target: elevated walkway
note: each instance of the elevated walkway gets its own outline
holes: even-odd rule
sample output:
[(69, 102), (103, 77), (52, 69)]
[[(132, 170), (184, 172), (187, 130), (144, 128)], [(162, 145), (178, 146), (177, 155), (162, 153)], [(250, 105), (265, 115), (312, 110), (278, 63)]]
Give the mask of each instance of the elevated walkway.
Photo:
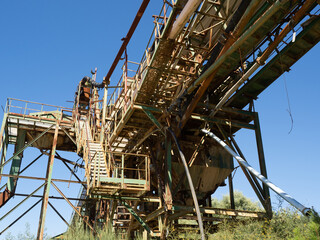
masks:
[[(1, 188), (2, 192), (0, 194), (0, 208), (14, 195), (18, 180), (19, 179), (12, 177), (21, 174), (21, 164), (24, 150), (29, 147), (34, 147), (40, 149), (45, 154), (47, 150), (51, 150), (57, 121), (60, 121), (56, 147), (57, 150), (71, 151), (75, 151), (76, 147), (74, 138), (75, 134), (71, 114), (72, 110), (67, 108), (28, 101), (21, 100), (17, 99), (9, 98), (6, 105), (3, 122), (0, 135), (0, 143), (1, 159), (0, 170), (2, 175), (5, 166), (11, 164), (8, 180)], [(6, 158), (7, 149), (9, 144), (15, 145), (14, 155), (7, 160)]]

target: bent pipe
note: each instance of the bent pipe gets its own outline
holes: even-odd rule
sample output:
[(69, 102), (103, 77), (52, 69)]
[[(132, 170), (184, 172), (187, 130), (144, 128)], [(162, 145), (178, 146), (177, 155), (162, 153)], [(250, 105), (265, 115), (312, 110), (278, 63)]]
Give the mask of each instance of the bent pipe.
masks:
[(265, 177), (256, 170), (249, 165), (245, 160), (238, 155), (223, 141), (215, 135), (215, 134), (204, 129), (201, 129), (201, 131), (218, 142), (219, 144), (237, 160), (240, 165), (244, 167), (261, 181), (265, 184), (277, 194), (302, 213), (307, 216), (308, 216), (312, 213), (311, 209), (306, 207), (297, 201), (292, 197), (281, 189), (275, 185)]
[(191, 176), (189, 170), (188, 165), (186, 161), (185, 157), (182, 151), (179, 143), (173, 131), (169, 128), (166, 129), (171, 133), (171, 134), (175, 142), (179, 152), (181, 160), (182, 160), (185, 170), (185, 171), (188, 181), (192, 195), (196, 211), (196, 213), (198, 221), (199, 229), (200, 227), (201, 240), (205, 240), (205, 236), (203, 227), (203, 223), (202, 220), (199, 206), (195, 190), (193, 184)]
[(91, 78), (87, 76), (86, 76), (80, 81), (83, 82), (87, 81), (89, 82), (93, 85), (92, 86), (96, 87), (100, 89), (104, 87), (106, 85), (103, 83), (98, 83), (96, 82)]

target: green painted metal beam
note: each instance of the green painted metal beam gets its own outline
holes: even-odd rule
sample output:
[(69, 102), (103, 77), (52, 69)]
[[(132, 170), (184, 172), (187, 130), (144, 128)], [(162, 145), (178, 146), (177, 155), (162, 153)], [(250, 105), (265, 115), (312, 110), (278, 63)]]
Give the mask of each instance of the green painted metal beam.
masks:
[(1, 127), (0, 134), (0, 152), (1, 154), (4, 142), (5, 135), (5, 131), (7, 124), (7, 113), (4, 113), (3, 120)]
[(145, 185), (147, 183), (146, 180), (133, 179), (129, 178), (123, 178), (125, 179), (119, 178), (105, 177), (101, 176), (100, 178), (100, 182), (122, 183), (122, 182), (126, 184), (136, 184)]
[(165, 136), (165, 133), (162, 126), (159, 122), (151, 112), (151, 111), (143, 106), (142, 105), (142, 109), (149, 118), (157, 127)]
[[(256, 115), (254, 122), (255, 122), (255, 133), (257, 146), (259, 161), (260, 171), (262, 175), (266, 178), (268, 178), (267, 173), (267, 169), (265, 159), (264, 151), (263, 146), (262, 137), (259, 119), (258, 113), (254, 114)], [(264, 182), (263, 184), (263, 193), (265, 201), (265, 205), (267, 206), (266, 210), (269, 218), (271, 219), (272, 217), (272, 209), (270, 196), (270, 192), (268, 187)]]
[(163, 111), (161, 109), (149, 106), (137, 104), (135, 104), (134, 107), (136, 109), (142, 110), (146, 110), (159, 113), (163, 113)]
[(145, 221), (141, 218), (127, 202), (122, 200), (121, 203), (122, 201), (122, 203), (127, 209), (131, 214), (141, 225), (148, 233), (152, 233), (152, 231)]
[(150, 202), (159, 203), (162, 201), (158, 198), (160, 197), (139, 197), (125, 196), (113, 195), (105, 194), (101, 194), (97, 195), (93, 194), (91, 196), (90, 194), (90, 199), (98, 200), (103, 199), (107, 199), (124, 200), (133, 201)]
[(166, 181), (165, 190), (165, 198), (166, 203), (169, 207), (169, 209), (171, 209), (172, 201), (172, 157), (171, 153), (172, 149), (172, 143), (170, 134), (167, 130), (167, 134), (165, 140), (166, 160), (165, 164), (166, 176), (165, 183)]
[[(9, 174), (12, 175), (18, 175), (20, 170), (21, 163), (23, 156), (23, 150), (24, 150), (26, 134), (26, 130), (19, 130), (18, 133), (17, 144), (16, 142), (15, 149), (15, 153), (12, 162)], [(14, 192), (15, 190), (17, 179), (15, 179), (11, 177), (9, 177), (7, 185), (7, 187), (10, 192)]]

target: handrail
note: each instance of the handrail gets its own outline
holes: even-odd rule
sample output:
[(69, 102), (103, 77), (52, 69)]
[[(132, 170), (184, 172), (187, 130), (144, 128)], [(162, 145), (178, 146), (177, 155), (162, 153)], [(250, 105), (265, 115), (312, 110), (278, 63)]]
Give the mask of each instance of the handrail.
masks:
[[(140, 86), (139, 83), (141, 76), (147, 69), (149, 65), (148, 59), (151, 58), (154, 47), (156, 47), (152, 45), (157, 45), (157, 41), (163, 33), (159, 28), (159, 23), (165, 27), (167, 23), (167, 13), (170, 13), (169, 9), (173, 6), (166, 1), (165, 0), (163, 5), (158, 16), (155, 16), (155, 25), (152, 32), (148, 42), (144, 53), (139, 64), (128, 60), (126, 55), (125, 61), (122, 67), (123, 73), (120, 78), (117, 84), (115, 89), (112, 93), (110, 97), (107, 106), (114, 108), (113, 111), (109, 111), (108, 116), (109, 119), (113, 119), (107, 125), (107, 127), (109, 134), (113, 134), (118, 124), (124, 117), (127, 110), (128, 106), (132, 105), (135, 97), (137, 93)], [(129, 70), (127, 64), (129, 63), (138, 65), (137, 70), (132, 70), (135, 72), (135, 76), (129, 79), (134, 81), (127, 85), (128, 78), (127, 74)], [(121, 117), (118, 119), (118, 114), (121, 113)], [(161, 17), (162, 13), (165, 16)], [(148, 58), (148, 54), (150, 55)]]
[[(92, 189), (98, 186), (101, 186), (101, 176), (111, 177), (115, 177), (114, 174), (118, 173), (121, 180), (121, 188), (125, 188), (125, 179), (129, 176), (129, 178), (145, 181), (144, 188), (148, 188), (148, 182), (150, 178), (149, 160), (149, 156), (145, 154), (125, 153), (105, 150), (100, 142), (94, 140), (94, 136), (91, 135), (91, 131), (95, 126), (95, 121), (94, 117), (90, 111), (86, 118), (81, 120), (79, 115), (74, 116), (76, 132), (77, 137), (76, 138), (78, 149), (78, 153), (82, 148), (83, 154), (83, 158), (85, 162), (85, 173), (87, 181), (87, 194)], [(137, 157), (139, 168), (135, 168), (126, 166), (126, 161), (127, 157)], [(102, 148), (94, 149), (90, 149), (90, 144), (99, 144)], [(105, 166), (103, 166), (102, 159), (105, 159)], [(111, 161), (113, 157), (118, 158)]]
[(31, 101), (18, 99), (14, 98), (7, 98), (7, 100), (11, 100), (23, 102), (35, 104), (46, 106), (54, 107), (57, 108), (66, 109), (73, 110), (70, 108), (64, 107), (55, 105), (40, 103)]
[(72, 112), (72, 110), (73, 109), (60, 106), (53, 105), (35, 102), (24, 100), (12, 98), (7, 98), (6, 106), (5, 109), (5, 113), (14, 114), (20, 114), (24, 116), (36, 117), (40, 120), (46, 118), (45, 116), (36, 116), (41, 113), (52, 114), (53, 118), (61, 118), (62, 121), (64, 116), (65, 118), (71, 117), (73, 117), (65, 112)]

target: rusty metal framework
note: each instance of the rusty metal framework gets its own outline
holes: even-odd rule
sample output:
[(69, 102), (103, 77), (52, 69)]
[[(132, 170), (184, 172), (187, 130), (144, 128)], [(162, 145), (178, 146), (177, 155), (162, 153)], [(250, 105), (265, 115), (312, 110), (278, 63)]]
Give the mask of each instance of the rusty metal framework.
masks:
[[(16, 219), (18, 220), (40, 202), (41, 208), (37, 239), (42, 239), (47, 208), (49, 204), (67, 225), (71, 224), (80, 217), (86, 226), (94, 232), (96, 228), (110, 225), (125, 238), (133, 238), (137, 232), (143, 232), (145, 239), (154, 237), (165, 239), (168, 227), (173, 224), (177, 230), (184, 231), (185, 225), (182, 220), (197, 220), (198, 225), (190, 225), (205, 239), (203, 226), (217, 224), (223, 220), (247, 217), (260, 219), (272, 217), (272, 212), (269, 188), (282, 196), (303, 213), (308, 214), (309, 209), (294, 200), (285, 197), (282, 192), (268, 181), (258, 113), (253, 110), (253, 103), (256, 97), (320, 41), (320, 26), (319, 7), (316, 0), (237, 1), (233, 0), (165, 0), (159, 15), (154, 16), (154, 28), (140, 63), (129, 61), (126, 48), (133, 33), (148, 3), (144, 1), (110, 70), (104, 80), (104, 97), (99, 97), (98, 87), (82, 80), (78, 87), (73, 109), (59, 107), (14, 99), (8, 99), (0, 135), (1, 163), (1, 178), (7, 178), (7, 182), (1, 188), (0, 208), (14, 196), (18, 179), (30, 178), (44, 182), (11, 210), (3, 215), (0, 220), (5, 217), (31, 196), (36, 196), (41, 199)], [(236, 169), (233, 158), (237, 160), (248, 181), (264, 208), (264, 212), (237, 211), (234, 201), (232, 173)], [(241, 129), (254, 130), (258, 154), (259, 171), (254, 170), (247, 162), (233, 136)], [(55, 198), (65, 199), (75, 212), (69, 224), (49, 201), (50, 185), (61, 195)], [(211, 207), (211, 195), (220, 187), (224, 185), (227, 178), (230, 195), (230, 209), (217, 209)], [(49, 156), (45, 179), (21, 175), (23, 171), (44, 155)], [(54, 159), (61, 160), (78, 181), (51, 178)], [(77, 183), (82, 186), (78, 198), (69, 198), (57, 187), (56, 182)], [(41, 154), (24, 169), (20, 169), (23, 151), (28, 147), (40, 148)], [(110, 87), (110, 78), (123, 53), (124, 57), (121, 77), (116, 85)], [(83, 158), (83, 165), (62, 157), (56, 150), (75, 152)], [(72, 169), (72, 165), (85, 169), (85, 180), (81, 180)], [(6, 153), (9, 144), (16, 146), (13, 156), (8, 159)], [(6, 164), (12, 164), (7, 175), (3, 171)], [(42, 187), (43, 195), (35, 195)], [(91, 81), (96, 81), (96, 70)], [(209, 135), (215, 139), (208, 138), (201, 130)], [(108, 98), (108, 91), (113, 90), (112, 94)], [(78, 200), (74, 205), (71, 200)]]

